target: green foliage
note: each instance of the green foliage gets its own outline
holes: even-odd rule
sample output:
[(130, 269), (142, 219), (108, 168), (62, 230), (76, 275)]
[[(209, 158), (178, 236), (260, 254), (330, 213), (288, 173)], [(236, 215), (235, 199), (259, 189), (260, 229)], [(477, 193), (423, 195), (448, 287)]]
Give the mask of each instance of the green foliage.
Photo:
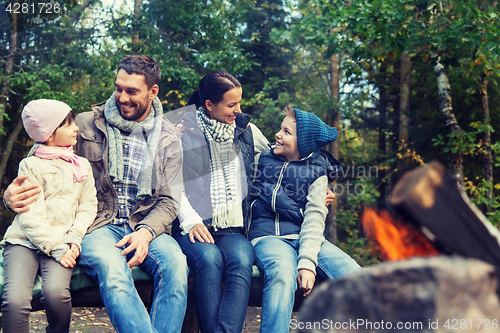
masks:
[(500, 210), (498, 209), (500, 206), (500, 195), (495, 196), (489, 199), (487, 194), (494, 188), (500, 191), (500, 184), (493, 184), (484, 180), (476, 179), (476, 184), (470, 180), (466, 180), (465, 184), (465, 188), (470, 199), (477, 207), (481, 207), (489, 221), (498, 228), (500, 225)]
[[(168, 111), (184, 106), (202, 76), (214, 69), (224, 69), (235, 75), (243, 85), (243, 111), (252, 115), (252, 120), (272, 142), (283, 116), (281, 110), (289, 103), (316, 114), (330, 125), (340, 116), (339, 158), (345, 169), (337, 184), (345, 190), (339, 197), (337, 218), (340, 246), (365, 266), (379, 260), (367, 244), (359, 220), (363, 207), (375, 205), (387, 198), (380, 198), (382, 187), (387, 186), (386, 196), (402, 171), (433, 160), (445, 163), (449, 154), (463, 153), (467, 193), (493, 223), (499, 224), (498, 210), (500, 186), (482, 181), (481, 155), (490, 148), (494, 161), (494, 179), (500, 179), (500, 139), (497, 120), (500, 115), (499, 66), (500, 26), (496, 2), (487, 1), (415, 0), (305, 0), (285, 2), (275, 0), (197, 1), (150, 0), (142, 2), (140, 11), (134, 13), (124, 4), (111, 10), (96, 0), (83, 10), (83, 2), (69, 1), (61, 14), (36, 24), (29, 16), (20, 17), (18, 24), (17, 49), (13, 58), (9, 53), (10, 25), (0, 25), (0, 84), (8, 88), (8, 103), (0, 105), (0, 154), (19, 120), (22, 106), (34, 98), (53, 98), (65, 101), (78, 113), (89, 109), (90, 105), (105, 100), (112, 94), (116, 66), (123, 56), (134, 53), (148, 54), (157, 61), (162, 71), (159, 96)], [(439, 97), (432, 65), (438, 57), (445, 66), (450, 80), (453, 110), (463, 132), (449, 135), (439, 111)], [(400, 64), (402, 51), (408, 51), (411, 57), (409, 142), (404, 145), (397, 141), (399, 130)], [(30, 143), (22, 133), (16, 140), (2, 183), (3, 189), (15, 176), (18, 162), (24, 155)], [(478, 85), (486, 78), (489, 82), (488, 91), (491, 125), (483, 124)], [(487, 148), (482, 141), (487, 130), (491, 132), (492, 144)], [(377, 175), (360, 173), (360, 168), (379, 171)], [(7, 59), (14, 59), (13, 70), (7, 73)], [(339, 88), (336, 96), (334, 73), (339, 75)], [(486, 199), (491, 188), (494, 193), (493, 199)], [(386, 118), (381, 120), (381, 110), (385, 110)], [(333, 69), (337, 63), (340, 69), (337, 73)]]

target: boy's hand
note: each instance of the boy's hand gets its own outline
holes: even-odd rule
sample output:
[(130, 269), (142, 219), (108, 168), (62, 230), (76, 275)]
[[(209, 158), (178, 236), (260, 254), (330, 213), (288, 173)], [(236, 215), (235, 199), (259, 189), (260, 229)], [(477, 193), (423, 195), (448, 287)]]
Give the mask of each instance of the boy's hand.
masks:
[(38, 195), (42, 189), (38, 185), (27, 182), (25, 184), (21, 185), (29, 176), (17, 176), (13, 181), (7, 188), (4, 193), (4, 199), (6, 204), (16, 213), (23, 213), (28, 211), (30, 209), (27, 206), (38, 199)]
[(334, 192), (330, 190), (331, 189), (327, 187), (327, 191), (326, 202), (325, 206), (327, 207), (335, 200), (336, 196)]
[(298, 279), (298, 285), (304, 292), (303, 296), (305, 297), (310, 294), (314, 285), (315, 281), (315, 274), (311, 271), (307, 269), (300, 269), (298, 272), (297, 281)]
[[(76, 258), (77, 258), (79, 254), (79, 250), (77, 245), (73, 244), (67, 244), (70, 245), (70, 249), (64, 254), (60, 261), (60, 264), (64, 267), (69, 268), (73, 268), (76, 264)], [(74, 248), (74, 247), (76, 247), (76, 253)]]
[(214, 244), (214, 240), (211, 234), (207, 228), (203, 223), (198, 223), (193, 226), (189, 232), (188, 235), (190, 239), (191, 243), (195, 243), (195, 237), (199, 242), (204, 243), (210, 243)]

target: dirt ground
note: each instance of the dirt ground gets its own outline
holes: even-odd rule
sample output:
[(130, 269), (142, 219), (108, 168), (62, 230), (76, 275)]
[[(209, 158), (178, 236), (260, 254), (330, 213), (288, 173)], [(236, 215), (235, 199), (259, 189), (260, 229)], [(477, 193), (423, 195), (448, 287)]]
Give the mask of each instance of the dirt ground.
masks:
[[(72, 319), (70, 330), (71, 333), (116, 333), (104, 308), (73, 308)], [(260, 321), (261, 307), (248, 307), (247, 313), (242, 333), (259, 333)], [(43, 311), (32, 312), (30, 318), (30, 333), (43, 333), (47, 324), (45, 312)]]

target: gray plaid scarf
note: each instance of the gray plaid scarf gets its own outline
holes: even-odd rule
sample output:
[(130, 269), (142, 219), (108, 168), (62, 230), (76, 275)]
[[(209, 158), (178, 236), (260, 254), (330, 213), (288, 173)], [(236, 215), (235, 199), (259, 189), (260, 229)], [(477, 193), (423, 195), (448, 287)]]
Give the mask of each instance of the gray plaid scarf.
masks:
[(120, 131), (141, 137), (145, 140), (146, 151), (142, 163), (141, 172), (137, 180), (138, 191), (137, 196), (141, 199), (152, 194), (152, 176), (154, 159), (160, 136), (163, 116), (163, 110), (160, 100), (156, 97), (153, 99), (150, 112), (144, 120), (140, 122), (131, 121), (127, 120), (122, 117), (113, 94), (107, 101), (104, 108), (104, 115), (106, 119), (106, 127), (108, 134), (109, 164), (109, 171), (111, 178), (114, 182), (122, 181), (124, 173), (122, 135)]
[(208, 143), (211, 159), (211, 180), (210, 184), (211, 200), (213, 210), (212, 223), (215, 227), (223, 228), (232, 227), (236, 216), (236, 210), (232, 207), (238, 207), (238, 203), (236, 203), (236, 171), (235, 160), (237, 156), (236, 152), (233, 146), (234, 132), (237, 124), (226, 124), (210, 118), (206, 115), (203, 106), (197, 110), (197, 120), (198, 124), (202, 130)]

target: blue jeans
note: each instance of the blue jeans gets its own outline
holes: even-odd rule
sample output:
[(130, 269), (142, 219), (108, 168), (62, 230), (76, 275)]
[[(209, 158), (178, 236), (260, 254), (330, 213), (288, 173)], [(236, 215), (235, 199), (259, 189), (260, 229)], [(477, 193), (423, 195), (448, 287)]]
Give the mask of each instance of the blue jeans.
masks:
[[(297, 285), (297, 259), (299, 247), (299, 240), (289, 240), (276, 237), (267, 237), (258, 241), (255, 247), (257, 267), (264, 273), (264, 283), (260, 333), (288, 333)], [(318, 255), (317, 273), (325, 279), (332, 280), (360, 270), (360, 266), (349, 256), (330, 242), (324, 241)]]
[(195, 275), (195, 305), (201, 332), (241, 332), (242, 330), (247, 309), (253, 264), (255, 259), (255, 253), (253, 247), (246, 238), (240, 228), (227, 228), (212, 233), (215, 243), (201, 243), (197, 240), (191, 244), (188, 235), (179, 234), (174, 236), (187, 257), (188, 263)]
[(135, 288), (130, 269), (127, 265), (127, 261), (134, 255), (135, 250), (125, 256), (119, 254), (124, 248), (116, 248), (115, 244), (132, 231), (128, 225), (114, 225), (108, 224), (97, 229), (88, 234), (83, 238), (81, 254), (79, 258), (79, 263), (87, 274), (93, 278), (99, 285), (101, 296), (111, 321), (118, 333), (157, 332), (180, 332), (181, 330), (187, 303), (187, 278), (188, 272), (186, 259), (178, 245), (172, 237), (166, 234), (159, 235), (150, 242), (148, 254), (139, 267), (154, 278), (154, 292), (152, 304), (149, 315)]

